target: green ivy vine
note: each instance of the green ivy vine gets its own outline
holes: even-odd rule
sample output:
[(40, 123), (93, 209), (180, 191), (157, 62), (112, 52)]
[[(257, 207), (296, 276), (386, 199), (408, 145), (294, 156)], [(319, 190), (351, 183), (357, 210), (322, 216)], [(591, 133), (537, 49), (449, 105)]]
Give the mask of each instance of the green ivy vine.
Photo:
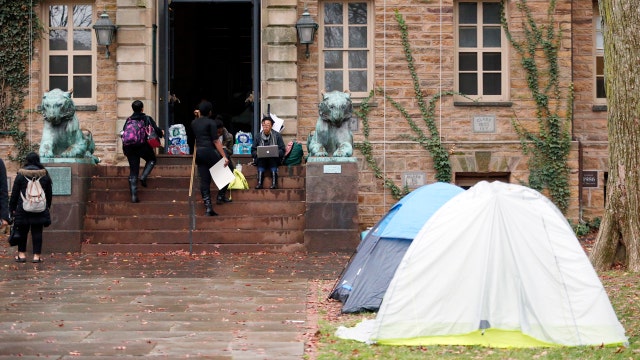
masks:
[(361, 103), (357, 110), (354, 111), (355, 115), (362, 120), (364, 140), (362, 143), (355, 143), (354, 147), (362, 153), (368, 166), (372, 169), (376, 178), (382, 179), (386, 188), (390, 189), (393, 198), (397, 200), (408, 194), (409, 190), (406, 186), (403, 188), (397, 186), (393, 180), (385, 176), (375, 159), (373, 153), (373, 147), (369, 140), (370, 126), (368, 119), (368, 115), (370, 111), (370, 102), (374, 95), (373, 89), (366, 98)]
[[(384, 89), (377, 89), (402, 115), (416, 135), (402, 135), (405, 137), (416, 142), (429, 152), (433, 160), (436, 180), (443, 182), (450, 182), (452, 175), (451, 165), (449, 159), (449, 154), (441, 142), (435, 119), (435, 106), (442, 97), (455, 94), (454, 92), (441, 92), (426, 100), (420, 87), (420, 81), (416, 70), (408, 35), (408, 29), (403, 17), (398, 10), (395, 10), (395, 17), (398, 23), (401, 35), (404, 53), (412, 79), (415, 97), (423, 120), (429, 132), (428, 136), (411, 117), (403, 105), (394, 100), (384, 92)], [(374, 91), (371, 91), (368, 97), (364, 99), (356, 114), (363, 122), (363, 133), (365, 140), (360, 144), (354, 146), (362, 152), (369, 167), (373, 170), (376, 177), (384, 180), (384, 186), (390, 189), (394, 199), (398, 199), (410, 192), (406, 186), (402, 188), (396, 185), (392, 179), (384, 176), (373, 155), (373, 148), (369, 140), (369, 129), (368, 115), (370, 111), (369, 104), (374, 95)]]
[(24, 110), (25, 100), (29, 87), (29, 65), (30, 57), (33, 52), (34, 41), (41, 37), (42, 28), (33, 7), (39, 2), (35, 0), (30, 2), (10, 0), (0, 0), (0, 59), (0, 135), (10, 137), (13, 141), (17, 153), (9, 152), (8, 157), (11, 161), (22, 162), (28, 153), (36, 149), (36, 145), (29, 142), (26, 133), (21, 125), (25, 123), (28, 111)]
[[(559, 77), (558, 50), (562, 34), (560, 30), (555, 29), (554, 14), (557, 0), (550, 0), (547, 16), (549, 20), (547, 25), (536, 24), (526, 0), (517, 0), (516, 5), (524, 16), (523, 25), (524, 40), (517, 41), (509, 29), (504, 10), (505, 2), (502, 2), (501, 20), (503, 28), (509, 41), (521, 58), (521, 64), (526, 74), (527, 84), (536, 106), (536, 115), (538, 122), (538, 133), (528, 131), (514, 118), (512, 123), (521, 140), (523, 153), (530, 156), (529, 165), (529, 186), (539, 191), (548, 189), (550, 198), (563, 212), (567, 211), (570, 196), (569, 185), (569, 168), (567, 163), (571, 141), (569, 129), (573, 106), (573, 84), (569, 86), (566, 102), (565, 116), (561, 116), (561, 105), (564, 101), (560, 86)], [(546, 65), (545, 69), (539, 69), (540, 65)], [(539, 60), (540, 53), (544, 56)]]

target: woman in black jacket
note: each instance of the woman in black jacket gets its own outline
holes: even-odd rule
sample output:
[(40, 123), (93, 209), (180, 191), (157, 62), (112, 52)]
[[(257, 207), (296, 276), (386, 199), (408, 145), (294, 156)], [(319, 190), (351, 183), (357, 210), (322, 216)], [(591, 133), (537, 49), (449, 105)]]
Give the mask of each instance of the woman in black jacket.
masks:
[(194, 154), (200, 180), (200, 190), (205, 209), (205, 215), (210, 216), (216, 216), (218, 215), (213, 209), (210, 191), (210, 187), (212, 180), (210, 168), (221, 159), (224, 159), (224, 166), (229, 166), (229, 160), (218, 137), (218, 128), (216, 122), (211, 118), (213, 107), (211, 103), (207, 101), (202, 101), (199, 105), (199, 111), (195, 114), (199, 116), (191, 122), (191, 128), (195, 137)]
[[(52, 181), (43, 165), (40, 162), (40, 156), (36, 153), (32, 152), (27, 155), (25, 165), (18, 171), (13, 184), (9, 205), (9, 210), (13, 217), (14, 223), (19, 234), (18, 254), (15, 258), (16, 261), (22, 263), (26, 262), (27, 238), (29, 232), (31, 232), (33, 251), (33, 258), (32, 262), (37, 263), (42, 262), (43, 227), (47, 227), (51, 224), (50, 209), (52, 201)], [(21, 195), (25, 193), (29, 179), (38, 179), (38, 177), (45, 194), (46, 202), (46, 207), (44, 211), (37, 213), (25, 211), (23, 207), (23, 199)]]
[[(123, 153), (127, 158), (129, 165), (130, 172), (129, 176), (129, 180), (131, 199), (132, 203), (137, 203), (139, 200), (137, 196), (137, 184), (140, 167), (140, 159), (145, 159), (145, 166), (139, 179), (142, 186), (147, 187), (147, 180), (156, 163), (156, 156), (153, 149), (146, 141), (139, 144), (123, 145)], [(146, 126), (150, 124), (154, 129), (159, 138), (163, 138), (164, 134), (163, 130), (159, 128), (153, 118), (144, 113), (144, 104), (139, 100), (135, 100), (132, 104), (133, 114), (124, 122), (123, 131), (126, 126), (126, 121), (135, 121), (144, 120)]]

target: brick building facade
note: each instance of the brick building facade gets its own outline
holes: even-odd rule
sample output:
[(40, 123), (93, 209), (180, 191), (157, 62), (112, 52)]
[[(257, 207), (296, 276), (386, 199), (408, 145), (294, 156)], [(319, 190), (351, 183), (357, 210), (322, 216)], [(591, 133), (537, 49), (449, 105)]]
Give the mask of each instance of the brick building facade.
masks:
[[(476, 76), (479, 88), (492, 96), (477, 96), (477, 103), (447, 95), (437, 102), (435, 116), (441, 140), (450, 154), (454, 182), (465, 187), (485, 178), (525, 184), (528, 179), (528, 159), (522, 152), (520, 140), (511, 123), (514, 118), (531, 130), (537, 127), (535, 109), (519, 57), (495, 22), (495, 2), (389, 0), (384, 2), (359, 0), (333, 1), (262, 0), (229, 2), (126, 0), (64, 1), (44, 0), (36, 9), (47, 32), (51, 30), (52, 11), (58, 6), (86, 6), (94, 21), (105, 11), (117, 26), (116, 42), (109, 47), (110, 57), (97, 45), (90, 25), (83, 29), (91, 31), (91, 96), (75, 100), (81, 125), (92, 132), (102, 166), (124, 163), (118, 134), (135, 98), (144, 101), (146, 111), (164, 126), (183, 121), (169, 102), (169, 94), (176, 93), (186, 114), (198, 99), (193, 87), (214, 86), (230, 96), (217, 102), (224, 106), (254, 90), (253, 122), (270, 104), (272, 111), (285, 120), (284, 140), (296, 138), (304, 143), (315, 125), (321, 93), (335, 83), (357, 89), (351, 92), (356, 108), (370, 89), (382, 89), (394, 100), (402, 104), (420, 126), (424, 128), (415, 99), (413, 83), (404, 53), (395, 10), (405, 19), (420, 86), (427, 100), (440, 92), (460, 91), (469, 75)], [(566, 92), (573, 83), (574, 99), (569, 160), (571, 197), (567, 216), (572, 219), (599, 217), (603, 211), (608, 157), (606, 101), (598, 93), (598, 51), (597, 2), (556, 0), (555, 25), (563, 31), (558, 53), (562, 91)], [(412, 131), (399, 112), (378, 92), (371, 101), (372, 109), (368, 118), (375, 159), (385, 175), (401, 187), (408, 178), (411, 186), (435, 182), (432, 158), (421, 146), (403, 136)], [(395, 201), (356, 149), (359, 167), (359, 221), (363, 229), (374, 224)], [(36, 44), (31, 67), (31, 85), (27, 108), (34, 109), (54, 78), (51, 68), (53, 44), (46, 38)], [(473, 47), (488, 69), (492, 60), (500, 67), (495, 71), (463, 72), (466, 37), (475, 28), (488, 30), (476, 33), (482, 38), (498, 40), (497, 49)], [(320, 28), (306, 58), (306, 47), (298, 43), (295, 25), (306, 7)], [(203, 53), (225, 72), (245, 71), (234, 80), (211, 81), (204, 65), (192, 70), (188, 59), (202, 57)], [(521, 35), (522, 15), (512, 0), (507, 2), (506, 16), (514, 36)], [(548, 0), (530, 0), (526, 2), (541, 25), (547, 20)], [(31, 141), (39, 142), (43, 119), (31, 113), (28, 125)], [(222, 48), (216, 44), (229, 40), (239, 43), (245, 40), (250, 49)], [(354, 142), (364, 141), (360, 118), (354, 127)], [(337, 38), (361, 44), (351, 48), (348, 41), (336, 46)], [(231, 25), (225, 25), (224, 17), (234, 15)], [(237, 40), (224, 31), (243, 35)], [(335, 59), (344, 57), (343, 62), (335, 66)], [(477, 24), (466, 15), (478, 16)], [(189, 99), (180, 97), (190, 90)]]

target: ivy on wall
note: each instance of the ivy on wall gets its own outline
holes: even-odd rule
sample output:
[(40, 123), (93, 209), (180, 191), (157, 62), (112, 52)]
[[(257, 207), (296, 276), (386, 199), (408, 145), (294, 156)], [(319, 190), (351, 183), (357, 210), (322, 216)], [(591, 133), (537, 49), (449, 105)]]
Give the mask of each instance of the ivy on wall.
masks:
[[(504, 10), (505, 2), (502, 2), (501, 19), (507, 38), (521, 58), (521, 65), (526, 74), (527, 84), (536, 107), (536, 115), (538, 122), (538, 133), (529, 131), (515, 118), (511, 121), (521, 140), (523, 153), (530, 156), (529, 165), (529, 186), (539, 191), (547, 189), (551, 199), (563, 212), (567, 211), (570, 196), (569, 185), (569, 168), (567, 162), (570, 149), (570, 140), (569, 125), (572, 117), (573, 101), (573, 85), (569, 85), (568, 94), (564, 95), (560, 88), (558, 54), (562, 33), (555, 27), (554, 14), (557, 0), (550, 0), (547, 14), (548, 24), (541, 24), (535, 21), (526, 0), (517, 0), (516, 5), (523, 15), (522, 27), (524, 40), (517, 41), (509, 29)], [(566, 109), (563, 117), (561, 106), (566, 100)]]
[(17, 151), (8, 153), (8, 157), (11, 161), (22, 162), (28, 153), (36, 149), (36, 145), (29, 143), (26, 133), (21, 125), (25, 123), (27, 113), (24, 109), (24, 103), (29, 87), (29, 63), (33, 50), (34, 41), (40, 38), (42, 32), (42, 28), (34, 10), (37, 0), (30, 1), (0, 0), (0, 53), (0, 136), (7, 136), (11, 138)]
[[(415, 97), (422, 118), (429, 132), (427, 135), (412, 118), (404, 106), (387, 95), (382, 88), (377, 90), (401, 113), (415, 135), (402, 135), (408, 139), (416, 142), (429, 152), (433, 160), (436, 181), (444, 182), (450, 182), (452, 175), (451, 165), (449, 159), (449, 154), (440, 141), (440, 136), (435, 119), (435, 107), (438, 101), (444, 96), (453, 95), (455, 92), (441, 92), (426, 100), (420, 85), (420, 80), (417, 74), (408, 35), (407, 25), (399, 11), (395, 9), (395, 18), (398, 23), (402, 39), (403, 49), (413, 83)], [(410, 192), (406, 186), (402, 188), (396, 185), (392, 179), (384, 176), (373, 155), (373, 148), (369, 140), (369, 123), (367, 117), (370, 111), (369, 103), (375, 93), (371, 91), (369, 95), (362, 103), (356, 114), (363, 122), (363, 133), (365, 140), (360, 144), (355, 145), (363, 154), (368, 165), (374, 172), (375, 176), (379, 179), (384, 179), (384, 186), (390, 189), (394, 199), (398, 199)]]

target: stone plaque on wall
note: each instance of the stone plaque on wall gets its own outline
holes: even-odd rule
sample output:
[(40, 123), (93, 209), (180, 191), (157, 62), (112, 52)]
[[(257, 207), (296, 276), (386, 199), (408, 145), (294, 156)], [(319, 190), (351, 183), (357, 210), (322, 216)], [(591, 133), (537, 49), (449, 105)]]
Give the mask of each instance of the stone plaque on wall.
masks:
[(473, 116), (473, 132), (480, 133), (496, 133), (496, 127), (495, 122), (496, 118), (495, 115), (484, 115), (480, 116)]
[(52, 190), (53, 195), (71, 195), (72, 175), (71, 167), (45, 167), (51, 178), (53, 183)]
[(402, 174), (403, 182), (403, 186), (406, 186), (410, 188), (416, 188), (425, 185), (426, 176), (424, 172), (405, 172)]
[(583, 171), (582, 174), (582, 186), (585, 187), (598, 187), (598, 178), (597, 171)]

